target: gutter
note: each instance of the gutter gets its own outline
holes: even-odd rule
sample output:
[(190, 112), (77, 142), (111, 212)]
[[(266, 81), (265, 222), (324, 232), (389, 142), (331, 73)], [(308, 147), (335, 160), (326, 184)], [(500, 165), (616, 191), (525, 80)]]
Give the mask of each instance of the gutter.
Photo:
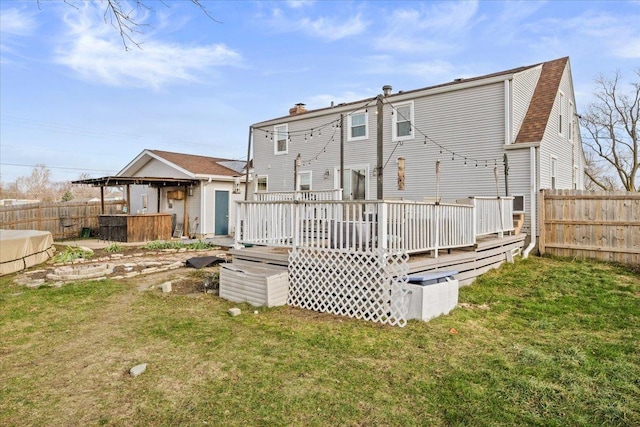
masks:
[(536, 161), (535, 157), (536, 153), (534, 146), (530, 146), (530, 189), (531, 221), (531, 240), (529, 245), (523, 252), (523, 257), (525, 260), (536, 245), (537, 229), (537, 222), (536, 213), (537, 209), (536, 172)]

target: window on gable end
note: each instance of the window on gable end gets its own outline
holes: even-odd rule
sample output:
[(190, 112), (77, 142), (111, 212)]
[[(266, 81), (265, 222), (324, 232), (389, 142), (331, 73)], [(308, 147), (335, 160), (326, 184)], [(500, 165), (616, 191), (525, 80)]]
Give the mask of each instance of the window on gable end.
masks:
[(367, 112), (356, 112), (348, 116), (348, 141), (367, 139), (368, 137), (368, 124), (367, 122), (368, 116)]
[(551, 157), (550, 168), (550, 183), (551, 189), (556, 189), (557, 187), (557, 181), (558, 163), (558, 159), (555, 157)]
[(569, 123), (567, 128), (567, 132), (569, 141), (574, 142), (572, 141), (573, 137), (573, 132), (575, 124), (575, 115), (573, 102), (570, 101), (569, 104), (568, 117), (568, 121)]
[(274, 142), (274, 154), (284, 154), (288, 153), (288, 125), (286, 124), (284, 125), (274, 126), (273, 140)]
[(393, 112), (392, 128), (393, 134), (393, 140), (398, 141), (412, 139), (414, 138), (414, 128), (413, 124), (414, 120), (414, 106), (412, 101), (408, 103), (396, 105)]
[(564, 128), (563, 126), (565, 102), (564, 98), (564, 94), (561, 92), (559, 93), (558, 102), (558, 133), (563, 136)]

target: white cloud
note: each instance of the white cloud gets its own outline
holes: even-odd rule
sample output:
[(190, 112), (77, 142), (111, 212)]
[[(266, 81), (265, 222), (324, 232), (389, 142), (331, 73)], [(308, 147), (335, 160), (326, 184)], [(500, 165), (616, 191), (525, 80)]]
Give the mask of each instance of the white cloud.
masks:
[(545, 19), (531, 22), (524, 27), (525, 32), (524, 37), (529, 37), (540, 51), (565, 51), (569, 47), (596, 55), (628, 59), (640, 58), (640, 15), (635, 14), (619, 15), (612, 12), (593, 9), (588, 9), (570, 19)]
[(32, 14), (15, 8), (3, 9), (0, 15), (0, 34), (3, 39), (9, 36), (30, 36), (36, 28), (36, 22)]
[(7, 55), (13, 56), (21, 54), (18, 48), (20, 38), (31, 36), (35, 32), (37, 25), (35, 18), (31, 13), (15, 8), (9, 8), (1, 10), (0, 17), (0, 51), (2, 55), (0, 62), (4, 64), (8, 63)]
[(315, 0), (287, 0), (286, 2), (287, 6), (293, 9), (298, 9), (311, 6), (315, 3)]
[(271, 12), (271, 16), (267, 20), (267, 24), (276, 31), (282, 33), (301, 32), (313, 37), (333, 42), (348, 37), (363, 33), (370, 24), (363, 19), (361, 13), (350, 16), (345, 20), (340, 20), (340, 18), (333, 16), (329, 17), (323, 16), (312, 18), (303, 15), (293, 16), (286, 15), (284, 11), (280, 8), (274, 8)]
[[(112, 27), (105, 24), (100, 11), (89, 5), (67, 13), (65, 21), (69, 29), (65, 39), (56, 50), (56, 61), (71, 68), (86, 80), (115, 86), (148, 87), (156, 89), (164, 85), (181, 82), (197, 81), (204, 72), (210, 78), (214, 69), (221, 66), (238, 65), (242, 59), (240, 54), (223, 44), (216, 44), (200, 46), (163, 42), (153, 38), (153, 32), (133, 35), (144, 39), (140, 49), (136, 48), (126, 51), (117, 31)], [(138, 21), (143, 23), (145, 18), (141, 17)]]
[(426, 9), (422, 4), (415, 8), (396, 9), (391, 14), (386, 28), (382, 31), (383, 35), (375, 39), (375, 47), (380, 50), (385, 51), (420, 53), (440, 51), (454, 49), (457, 39), (467, 33), (473, 25), (473, 20), (476, 16), (478, 8), (478, 1), (462, 1), (460, 2), (446, 2), (432, 5)]

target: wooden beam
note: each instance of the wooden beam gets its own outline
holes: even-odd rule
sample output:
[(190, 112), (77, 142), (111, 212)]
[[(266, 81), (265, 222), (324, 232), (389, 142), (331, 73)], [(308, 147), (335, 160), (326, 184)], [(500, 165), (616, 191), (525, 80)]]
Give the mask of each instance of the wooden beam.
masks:
[(188, 236), (188, 201), (189, 197), (188, 188), (185, 184), (184, 191), (185, 195), (184, 200), (183, 207), (184, 205), (183, 220), (183, 234), (184, 236)]

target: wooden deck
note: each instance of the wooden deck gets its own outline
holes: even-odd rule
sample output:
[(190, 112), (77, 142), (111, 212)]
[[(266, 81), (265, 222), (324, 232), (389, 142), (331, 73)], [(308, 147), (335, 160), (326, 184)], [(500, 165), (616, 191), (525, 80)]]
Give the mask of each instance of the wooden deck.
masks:
[[(429, 254), (411, 255), (408, 262), (410, 274), (442, 270), (454, 270), (459, 272), (455, 276), (461, 286), (470, 285), (477, 277), (491, 269), (499, 267), (504, 261), (512, 261), (514, 256), (519, 254), (524, 246), (526, 234), (518, 234), (501, 238), (494, 236), (487, 236), (480, 238), (475, 246), (467, 248), (453, 249), (449, 253), (445, 250), (441, 250), (439, 256), (435, 258)], [(288, 263), (289, 248), (261, 246), (254, 246), (241, 249), (232, 249), (228, 252), (233, 256), (234, 263), (246, 264), (255, 263), (264, 263), (276, 266), (287, 267)]]

